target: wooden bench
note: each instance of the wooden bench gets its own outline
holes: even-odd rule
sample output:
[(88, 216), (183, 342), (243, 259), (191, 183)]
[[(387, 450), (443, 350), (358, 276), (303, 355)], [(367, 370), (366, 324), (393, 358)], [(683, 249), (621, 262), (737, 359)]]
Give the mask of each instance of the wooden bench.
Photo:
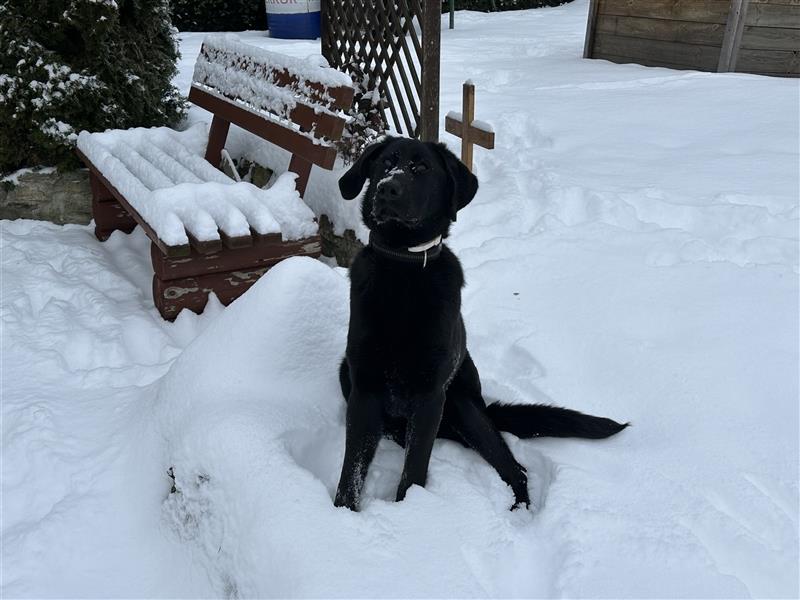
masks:
[[(156, 307), (164, 318), (173, 320), (184, 307), (201, 313), (211, 291), (226, 305), (246, 291), (267, 269), (286, 257), (301, 255), (319, 257), (320, 245), (314, 213), (301, 201), (313, 165), (332, 170), (337, 155), (333, 143), (341, 137), (346, 119), (342, 113), (351, 105), (354, 92), (349, 78), (338, 71), (244, 44), (232, 35), (207, 35), (197, 60), (189, 100), (214, 114), (208, 135), (203, 124), (181, 132), (163, 128), (123, 130), (79, 134), (77, 153), (89, 169), (96, 237), (104, 242), (115, 229), (130, 233), (138, 224), (152, 241), (153, 294)], [(245, 182), (237, 182), (218, 170), (231, 122), (236, 125), (292, 153), (288, 174), (281, 175), (271, 188), (264, 190)]]

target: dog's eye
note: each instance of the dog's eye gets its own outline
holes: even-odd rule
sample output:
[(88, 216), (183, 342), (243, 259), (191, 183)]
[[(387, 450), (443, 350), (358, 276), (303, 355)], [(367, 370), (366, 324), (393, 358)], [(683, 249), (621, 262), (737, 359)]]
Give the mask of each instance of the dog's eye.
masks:
[(411, 169), (413, 173), (417, 174), (426, 172), (429, 168), (427, 164), (425, 163), (416, 163), (411, 166)]
[(383, 163), (387, 168), (391, 168), (395, 165), (395, 161), (393, 157), (387, 157), (383, 159)]

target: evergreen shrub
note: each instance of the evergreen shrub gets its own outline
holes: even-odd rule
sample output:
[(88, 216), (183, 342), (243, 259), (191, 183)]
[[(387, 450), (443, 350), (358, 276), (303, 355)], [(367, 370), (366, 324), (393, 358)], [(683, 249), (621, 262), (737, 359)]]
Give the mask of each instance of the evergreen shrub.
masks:
[(175, 27), (180, 31), (229, 31), (266, 30), (266, 16), (264, 0), (172, 0), (170, 6), (172, 21)]
[(23, 166), (54, 165), (61, 167), (78, 165), (73, 150), (77, 134), (84, 129), (94, 131), (115, 128), (176, 124), (182, 117), (186, 102), (171, 83), (179, 56), (175, 31), (170, 25), (167, 0), (0, 0), (0, 172), (8, 172)]

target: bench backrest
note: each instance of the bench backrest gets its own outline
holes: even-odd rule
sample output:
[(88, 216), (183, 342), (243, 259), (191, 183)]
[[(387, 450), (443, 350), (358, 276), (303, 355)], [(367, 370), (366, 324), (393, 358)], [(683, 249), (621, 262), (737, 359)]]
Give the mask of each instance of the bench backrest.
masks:
[(337, 153), (333, 143), (341, 137), (346, 120), (342, 112), (351, 106), (354, 94), (352, 83), (347, 75), (336, 70), (245, 44), (232, 35), (219, 34), (206, 36), (196, 63), (188, 100), (214, 114), (205, 158), (217, 168), (230, 124), (235, 124), (291, 152), (293, 156), (289, 169), (298, 174), (297, 190), (303, 195), (312, 164), (332, 170)]

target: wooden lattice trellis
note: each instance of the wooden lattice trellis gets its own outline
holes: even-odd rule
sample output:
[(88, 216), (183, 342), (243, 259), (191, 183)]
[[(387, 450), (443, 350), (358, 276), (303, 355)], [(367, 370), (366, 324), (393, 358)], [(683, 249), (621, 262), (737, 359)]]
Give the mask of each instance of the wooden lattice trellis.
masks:
[(363, 65), (363, 69), (377, 85), (383, 100), (384, 120), (401, 133), (427, 141), (438, 141), (439, 117), (439, 81), (441, 0), (322, 0), (322, 53), (332, 66), (344, 71), (352, 71), (355, 65)]

